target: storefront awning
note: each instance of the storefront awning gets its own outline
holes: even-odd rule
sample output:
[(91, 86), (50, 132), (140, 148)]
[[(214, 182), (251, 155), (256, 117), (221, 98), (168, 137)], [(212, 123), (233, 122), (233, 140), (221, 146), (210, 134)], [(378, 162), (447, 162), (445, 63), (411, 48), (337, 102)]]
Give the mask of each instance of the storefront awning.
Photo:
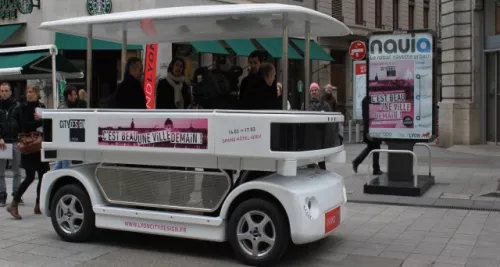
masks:
[[(60, 33), (56, 33), (55, 40), (55, 44), (59, 50), (87, 50), (87, 38), (68, 34)], [(118, 43), (100, 40), (92, 39), (92, 50), (122, 50), (122, 44)], [(143, 50), (143, 45), (127, 45), (127, 50)]]
[(23, 26), (26, 24), (22, 23), (21, 24), (17, 24), (1, 25), (0, 28), (0, 43), (4, 42), (5, 41), (15, 33)]
[[(282, 38), (261, 38), (255, 40), (274, 58), (281, 58), (282, 56)], [(288, 58), (291, 59), (303, 59), (303, 58), (289, 43), (288, 48)]]
[[(319, 44), (317, 44), (314, 40), (310, 40), (310, 59), (313, 60), (318, 60), (329, 61), (334, 62), (335, 60), (325, 51), (321, 48)], [(291, 38), (291, 40), (301, 51), (299, 52), (305, 53), (305, 41), (306, 40), (302, 39)]]
[(229, 40), (224, 40), (238, 56), (243, 56), (248, 57), (252, 52), (256, 50), (256, 48), (249, 39), (231, 39)]
[[(0, 76), (25, 75), (51, 74), (52, 70), (52, 66), (51, 55), (47, 52), (35, 51), (37, 52), (29, 52), (6, 54), (0, 55)], [(79, 76), (83, 76), (83, 74), (73, 65), (61, 55), (56, 55), (56, 71), (64, 75)]]
[(218, 42), (220, 41), (192, 41), (191, 44), (195, 49), (198, 53), (207, 53), (216, 54), (227, 55), (230, 53)]

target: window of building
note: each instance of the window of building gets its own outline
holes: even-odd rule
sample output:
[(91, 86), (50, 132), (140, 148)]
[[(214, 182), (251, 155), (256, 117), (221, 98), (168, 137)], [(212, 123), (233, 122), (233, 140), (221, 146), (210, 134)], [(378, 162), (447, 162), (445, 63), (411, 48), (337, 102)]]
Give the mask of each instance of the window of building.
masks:
[(332, 17), (333, 17), (340, 21), (344, 21), (342, 7), (343, 7), (342, 2), (344, 0), (332, 0)]
[(495, 33), (496, 35), (500, 35), (500, 2), (495, 2)]
[(393, 0), (393, 29), (399, 29), (399, 0)]
[(378, 28), (382, 28), (382, 0), (375, 0), (375, 27)]
[(363, 1), (365, 0), (355, 0), (355, 23), (360, 25), (364, 25), (363, 8)]
[(429, 28), (429, 4), (430, 0), (424, 0), (423, 20), (423, 24), (425, 29)]
[(415, 4), (414, 0), (410, 0), (409, 2), (408, 15), (408, 23), (409, 27), (407, 28), (411, 29), (409, 30), (414, 29), (414, 18)]

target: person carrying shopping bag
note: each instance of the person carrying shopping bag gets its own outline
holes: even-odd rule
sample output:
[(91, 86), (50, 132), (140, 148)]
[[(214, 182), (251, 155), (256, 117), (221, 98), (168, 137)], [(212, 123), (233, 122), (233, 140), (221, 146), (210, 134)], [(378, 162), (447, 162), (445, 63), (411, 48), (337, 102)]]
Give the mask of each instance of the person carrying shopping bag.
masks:
[(13, 200), (7, 208), (7, 211), (16, 219), (22, 219), (18, 210), (18, 206), (22, 196), (35, 179), (35, 175), (38, 174), (39, 181), (37, 187), (37, 193), (34, 211), (35, 214), (41, 214), (39, 205), (40, 195), (40, 187), (43, 176), (49, 169), (49, 163), (41, 161), (42, 125), (42, 121), (40, 109), (45, 108), (45, 105), (39, 101), (40, 97), (40, 86), (31, 83), (26, 90), (26, 102), (22, 103), (14, 112), (19, 128), (18, 148), (21, 153), (21, 167), (26, 171), (26, 177), (22, 182), (18, 190), (15, 194)]

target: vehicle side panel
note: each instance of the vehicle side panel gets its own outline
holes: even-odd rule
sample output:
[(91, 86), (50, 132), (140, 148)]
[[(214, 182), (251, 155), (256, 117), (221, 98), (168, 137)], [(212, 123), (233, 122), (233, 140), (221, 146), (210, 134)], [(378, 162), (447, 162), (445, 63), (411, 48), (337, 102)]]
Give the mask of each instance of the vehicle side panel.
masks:
[(94, 176), (94, 171), (98, 164), (84, 164), (76, 167), (64, 169), (57, 170), (48, 172), (43, 176), (40, 195), (41, 195), (40, 203), (40, 207), (43, 214), (50, 217), (50, 211), (49, 213), (50, 205), (50, 197), (55, 184), (61, 179), (64, 179), (64, 177), (70, 177), (75, 179), (79, 181), (85, 188), (90, 198), (92, 205), (106, 204), (106, 202), (101, 193), (95, 181)]
[[(303, 244), (316, 241), (327, 236), (331, 232), (325, 233), (325, 213), (342, 205), (340, 213), (344, 213), (343, 207), (346, 202), (345, 190), (342, 177), (335, 173), (327, 171), (306, 169), (308, 170), (299, 170), (296, 177), (287, 177), (275, 174), (245, 183), (237, 187), (229, 194), (222, 207), (220, 217), (226, 220), (230, 217), (229, 210), (230, 205), (239, 195), (251, 190), (260, 190), (268, 193), (274, 196), (280, 203), (283, 207), (289, 220), (292, 241), (296, 244)], [(307, 206), (308, 199), (312, 199), (312, 204), (310, 208)], [(343, 220), (342, 214), (340, 219)]]

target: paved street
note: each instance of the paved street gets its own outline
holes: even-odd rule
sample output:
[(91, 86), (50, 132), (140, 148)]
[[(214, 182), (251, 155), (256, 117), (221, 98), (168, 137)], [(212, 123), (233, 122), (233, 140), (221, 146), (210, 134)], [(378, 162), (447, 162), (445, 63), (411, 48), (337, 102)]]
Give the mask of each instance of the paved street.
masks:
[[(366, 182), (369, 164), (371, 168), (371, 159), (367, 158), (359, 168), (357, 174), (353, 173), (351, 161), (365, 148), (366, 144), (346, 144), (347, 160), (345, 164), (330, 164), (328, 168), (344, 176), (350, 201), (357, 201), (361, 202), (414, 205), (435, 206), (446, 208), (450, 207), (471, 208), (500, 211), (500, 198), (486, 195), (498, 191), (500, 175), (500, 147), (490, 146), (455, 147), (451, 149), (445, 149), (435, 146), (431, 146), (432, 156), (432, 173), (435, 177), (436, 183), (423, 197), (406, 197), (363, 194), (363, 186)], [(418, 174), (428, 174), (428, 152), (425, 147), (415, 147), (419, 165)], [(387, 168), (387, 154), (381, 154), (381, 167), (384, 172)]]
[[(346, 221), (327, 239), (314, 244), (291, 248), (282, 261), (280, 266), (390, 267), (394, 266), (413, 267), (459, 267), (471, 266), (500, 267), (500, 212), (463, 209), (436, 208), (436, 206), (453, 206), (479, 208), (487, 203), (490, 210), (500, 206), (496, 198), (483, 195), (497, 190), (500, 176), (500, 162), (494, 151), (485, 156), (479, 156), (433, 147), (433, 170), (437, 183), (423, 198), (412, 198), (366, 195), (362, 194), (362, 185), (365, 180), (368, 161), (359, 169), (360, 174), (353, 175), (350, 163), (364, 145), (347, 145), (348, 163), (328, 166), (345, 176), (350, 200), (425, 205), (430, 207), (416, 207), (375, 204), (349, 203)], [(241, 266), (233, 257), (229, 245), (113, 231), (102, 231), (93, 242), (83, 244), (67, 243), (60, 240), (53, 230), (49, 218), (32, 215), (35, 185), (32, 185), (25, 198), (26, 206), (21, 208), (22, 221), (12, 220), (4, 210), (0, 210), (0, 267), (17, 266), (21, 267), (36, 266), (71, 267), (154, 266)], [(419, 173), (427, 172), (426, 150), (417, 147), (420, 162)], [(386, 161), (387, 156), (382, 156), (382, 167)]]
[[(332, 266), (341, 267), (384, 266), (422, 267), (426, 266), (443, 267), (477, 266), (498, 267), (500, 258), (500, 213), (496, 212), (410, 207), (349, 203), (346, 221), (328, 239), (307, 246), (293, 247), (284, 257), (281, 266)], [(233, 257), (228, 245), (112, 231), (104, 231), (93, 242), (82, 244), (67, 243), (60, 240), (53, 230), (49, 218), (32, 215), (32, 206), (34, 202), (34, 187), (29, 190), (26, 198), (27, 206), (20, 208), (24, 219), (20, 221), (12, 220), (5, 211), (0, 211), (0, 267), (14, 266), (18, 267), (39, 266), (67, 267), (76, 266), (86, 267), (169, 266), (241, 266)]]

